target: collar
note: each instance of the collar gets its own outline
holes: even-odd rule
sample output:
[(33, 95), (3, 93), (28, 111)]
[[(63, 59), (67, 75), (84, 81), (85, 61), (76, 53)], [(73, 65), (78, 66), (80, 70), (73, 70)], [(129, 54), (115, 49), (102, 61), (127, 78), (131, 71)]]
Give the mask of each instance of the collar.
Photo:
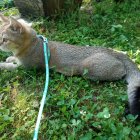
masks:
[[(50, 58), (50, 50), (48, 46), (48, 41), (46, 37), (45, 39), (45, 37), (41, 35), (37, 35), (37, 37), (43, 40), (43, 46), (45, 49), (43, 50), (48, 52), (47, 53), (48, 61)], [(44, 51), (44, 53), (45, 53), (45, 52)]]

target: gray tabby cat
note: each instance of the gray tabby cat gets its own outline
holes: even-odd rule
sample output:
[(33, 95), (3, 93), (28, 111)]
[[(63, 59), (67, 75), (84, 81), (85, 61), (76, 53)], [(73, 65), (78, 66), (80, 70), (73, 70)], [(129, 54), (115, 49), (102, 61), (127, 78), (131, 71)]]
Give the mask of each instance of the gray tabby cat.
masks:
[[(49, 63), (50, 68), (55, 67), (56, 71), (69, 76), (78, 75), (82, 76), (86, 68), (87, 72), (86, 77), (92, 80), (109, 81), (113, 81), (125, 78), (128, 84), (128, 88), (127, 90), (129, 101), (130, 113), (134, 115), (140, 115), (140, 72), (137, 66), (125, 55), (119, 52), (114, 51), (110, 49), (97, 47), (79, 47), (72, 45), (64, 44), (59, 42), (49, 41), (48, 44), (49, 50), (50, 48), (51, 55)], [(0, 69), (14, 70), (21, 65), (26, 68), (30, 68), (34, 67), (39, 68), (45, 68), (44, 61), (43, 40), (37, 37), (35, 29), (34, 30), (24, 22), (18, 21), (12, 17), (8, 18), (1, 14), (0, 16), (3, 24), (0, 28), (0, 49), (7, 52), (12, 52), (13, 56), (8, 57), (5, 62), (0, 62)]]

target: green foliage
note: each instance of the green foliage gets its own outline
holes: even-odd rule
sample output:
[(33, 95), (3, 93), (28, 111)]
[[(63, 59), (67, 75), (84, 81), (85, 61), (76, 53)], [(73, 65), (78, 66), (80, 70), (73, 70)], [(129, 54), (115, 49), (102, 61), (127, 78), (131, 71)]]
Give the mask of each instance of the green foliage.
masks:
[[(129, 115), (124, 117), (125, 104), (127, 103), (126, 85), (123, 81), (111, 82), (93, 82), (80, 77), (65, 77), (64, 75), (56, 73), (55, 71), (50, 71), (50, 77), (49, 92), (46, 100), (46, 104), (42, 118), (39, 139), (44, 140), (90, 140), (94, 139), (99, 140), (139, 140), (140, 134), (140, 126), (135, 122), (136, 116)], [(114, 3), (110, 0), (106, 0), (100, 3), (93, 3), (93, 13), (91, 14), (83, 12), (75, 12), (68, 15), (64, 15), (58, 19), (54, 20), (49, 20), (41, 18), (34, 20), (33, 26), (39, 33), (45, 35), (50, 40), (62, 41), (62, 42), (79, 45), (96, 45), (105, 46), (124, 51), (139, 65), (140, 63), (140, 52), (139, 48), (140, 40), (140, 11), (139, 13), (140, 4), (139, 0), (117, 4)], [(45, 76), (44, 72), (38, 72), (34, 70), (29, 71), (21, 69), (12, 72), (4, 71), (0, 71), (0, 139), (27, 140), (32, 139), (33, 133), (38, 112), (39, 105), (42, 95), (43, 87), (44, 89)], [(0, 53), (1, 60), (4, 60), (8, 54)], [(6, 11), (5, 15), (17, 13), (10, 11)], [(86, 69), (84, 74), (87, 73)]]
[(0, 0), (0, 7), (3, 11), (3, 8), (8, 8), (13, 7), (14, 3), (13, 0)]

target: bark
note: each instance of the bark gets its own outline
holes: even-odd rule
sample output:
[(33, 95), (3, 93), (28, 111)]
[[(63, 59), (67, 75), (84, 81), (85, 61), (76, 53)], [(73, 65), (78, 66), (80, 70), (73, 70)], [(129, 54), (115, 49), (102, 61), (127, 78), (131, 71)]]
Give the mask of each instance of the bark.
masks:
[(45, 15), (44, 12), (43, 8), (43, 4), (41, 0), (14, 0), (14, 2), (16, 6), (17, 8), (18, 6), (19, 11), (22, 15), (26, 17), (29, 16), (33, 17), (44, 16)]
[(42, 0), (43, 2), (43, 7), (45, 15), (46, 16), (52, 16), (56, 14), (60, 14), (59, 13), (63, 7), (64, 1), (65, 0)]
[(19, 11), (22, 15), (26, 17), (29, 16), (33, 17), (44, 16), (49, 16), (58, 15), (62, 13), (72, 12), (73, 11), (78, 7), (79, 7), (80, 4), (81, 6), (82, 0), (14, 0), (15, 5), (18, 7)]

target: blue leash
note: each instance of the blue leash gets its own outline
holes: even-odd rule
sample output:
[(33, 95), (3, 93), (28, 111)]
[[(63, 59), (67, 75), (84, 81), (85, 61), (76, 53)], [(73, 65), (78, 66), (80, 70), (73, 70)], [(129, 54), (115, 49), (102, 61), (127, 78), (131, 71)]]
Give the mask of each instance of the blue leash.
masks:
[(40, 123), (43, 110), (45, 104), (45, 100), (47, 95), (49, 80), (49, 67), (48, 63), (50, 56), (50, 51), (48, 47), (48, 42), (46, 38), (41, 35), (39, 35), (37, 36), (43, 40), (44, 54), (45, 59), (46, 73), (46, 77), (45, 86), (42, 99), (41, 102), (40, 108), (39, 111), (37, 120), (35, 129), (34, 134), (33, 140), (37, 140), (38, 138), (38, 134)]

